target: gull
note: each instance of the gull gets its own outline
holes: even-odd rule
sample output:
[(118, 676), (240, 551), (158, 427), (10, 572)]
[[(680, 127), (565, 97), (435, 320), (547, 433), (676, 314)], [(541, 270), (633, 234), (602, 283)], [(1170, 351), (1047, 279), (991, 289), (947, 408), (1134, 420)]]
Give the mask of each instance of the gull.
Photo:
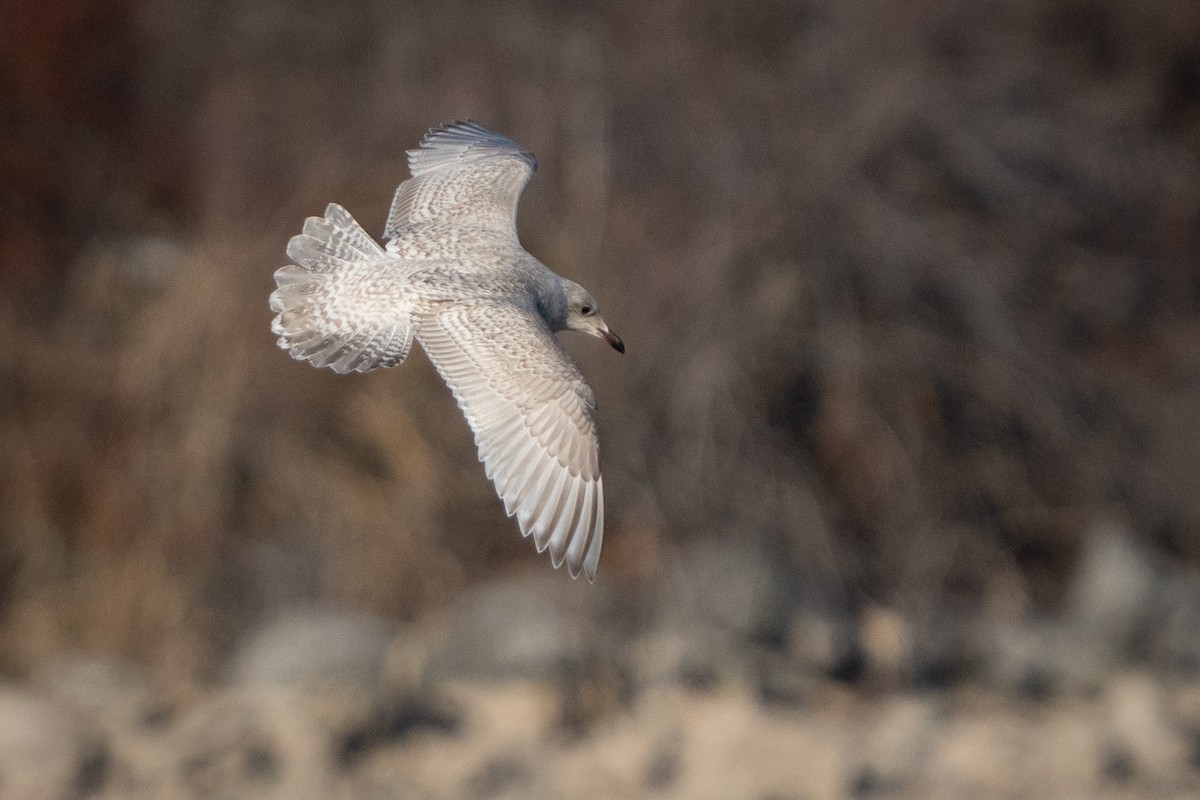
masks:
[(411, 176), (395, 192), (380, 246), (340, 204), (328, 204), (323, 217), (310, 217), (286, 249), (293, 263), (274, 272), (277, 288), (269, 298), (277, 344), (296, 359), (343, 374), (402, 364), (416, 339), (452, 392), (474, 435), (480, 458), (509, 516), (516, 516), (523, 536), (532, 536), (538, 552), (548, 550), (555, 569), (565, 562), (572, 578), (582, 573), (594, 581), (603, 539), (604, 509), (593, 392), (554, 333), (573, 329), (601, 338), (622, 354), (625, 344), (606, 324), (592, 295), (580, 285), (556, 274), (521, 247), (515, 226), (519, 199), (538, 165), (533, 155), (509, 139), (472, 121), (457, 121), (432, 129), (407, 156)]

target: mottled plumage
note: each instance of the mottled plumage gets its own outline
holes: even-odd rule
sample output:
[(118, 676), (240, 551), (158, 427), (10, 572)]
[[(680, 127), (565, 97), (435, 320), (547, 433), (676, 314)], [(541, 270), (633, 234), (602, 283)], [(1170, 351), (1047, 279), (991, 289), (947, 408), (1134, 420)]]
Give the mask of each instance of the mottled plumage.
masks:
[(539, 551), (549, 549), (555, 568), (565, 561), (571, 575), (595, 576), (603, 537), (603, 485), (598, 458), (594, 394), (553, 333), (572, 328), (603, 338), (623, 353), (623, 344), (600, 317), (594, 300), (582, 287), (551, 272), (519, 245), (515, 223), (518, 200), (536, 168), (536, 159), (512, 141), (469, 121), (434, 128), (407, 157), (412, 177), (397, 188), (385, 228), (386, 247), (379, 246), (341, 205), (329, 204), (323, 217), (312, 217), (288, 244), (287, 253), (296, 264), (279, 268), (270, 302), (278, 344), (295, 358), (345, 374), (402, 364), (415, 337), (452, 391), (474, 433), (480, 458), (510, 516), (516, 515), (523, 535), (532, 536)]

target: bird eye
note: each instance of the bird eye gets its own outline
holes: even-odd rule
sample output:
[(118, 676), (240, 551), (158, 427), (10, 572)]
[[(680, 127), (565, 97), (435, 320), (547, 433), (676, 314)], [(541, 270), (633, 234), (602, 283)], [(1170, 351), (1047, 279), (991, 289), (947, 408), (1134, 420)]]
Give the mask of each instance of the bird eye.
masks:
[(588, 315), (592, 314), (594, 309), (591, 305), (585, 304), (579, 309), (582, 315)]

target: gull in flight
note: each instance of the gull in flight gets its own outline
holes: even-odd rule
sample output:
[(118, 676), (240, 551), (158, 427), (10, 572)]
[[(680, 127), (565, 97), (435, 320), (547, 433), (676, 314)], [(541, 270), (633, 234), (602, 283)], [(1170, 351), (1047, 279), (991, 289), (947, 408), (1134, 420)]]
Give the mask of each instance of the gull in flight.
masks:
[(604, 534), (603, 482), (599, 466), (594, 394), (554, 333), (570, 329), (599, 337), (623, 354), (625, 344), (605, 323), (594, 298), (580, 285), (554, 273), (521, 247), (515, 225), (518, 200), (537, 167), (535, 157), (512, 141), (473, 122), (455, 122), (432, 129), (407, 157), (411, 175), (394, 193), (381, 247), (341, 205), (329, 204), (323, 217), (310, 217), (288, 244), (287, 254), (295, 263), (275, 271), (276, 289), (269, 298), (278, 345), (296, 359), (343, 374), (402, 364), (416, 339), (451, 390), (472, 429), (480, 458), (509, 516), (516, 516), (523, 535), (532, 537), (539, 552), (548, 549), (555, 568), (565, 562), (572, 577), (595, 577)]

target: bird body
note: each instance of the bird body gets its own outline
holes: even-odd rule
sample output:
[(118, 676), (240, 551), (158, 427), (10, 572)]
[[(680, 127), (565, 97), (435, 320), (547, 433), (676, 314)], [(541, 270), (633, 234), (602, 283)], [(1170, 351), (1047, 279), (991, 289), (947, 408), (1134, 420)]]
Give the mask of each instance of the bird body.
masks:
[(295, 264), (278, 269), (271, 301), (278, 344), (295, 358), (345, 374), (402, 364), (415, 337), (451, 390), (474, 432), (480, 458), (510, 516), (516, 515), (523, 535), (532, 536), (539, 551), (549, 549), (554, 567), (565, 562), (571, 575), (594, 579), (603, 537), (603, 483), (599, 467), (594, 395), (572, 358), (552, 334), (572, 328), (602, 338), (622, 353), (625, 347), (603, 320), (591, 295), (579, 285), (557, 275), (521, 247), (515, 225), (517, 202), (537, 166), (534, 157), (513, 142), (474, 123), (460, 122), (433, 129), (408, 156), (412, 177), (397, 188), (385, 228), (386, 246), (380, 246), (341, 205), (329, 204), (323, 217), (310, 217), (286, 250)]

